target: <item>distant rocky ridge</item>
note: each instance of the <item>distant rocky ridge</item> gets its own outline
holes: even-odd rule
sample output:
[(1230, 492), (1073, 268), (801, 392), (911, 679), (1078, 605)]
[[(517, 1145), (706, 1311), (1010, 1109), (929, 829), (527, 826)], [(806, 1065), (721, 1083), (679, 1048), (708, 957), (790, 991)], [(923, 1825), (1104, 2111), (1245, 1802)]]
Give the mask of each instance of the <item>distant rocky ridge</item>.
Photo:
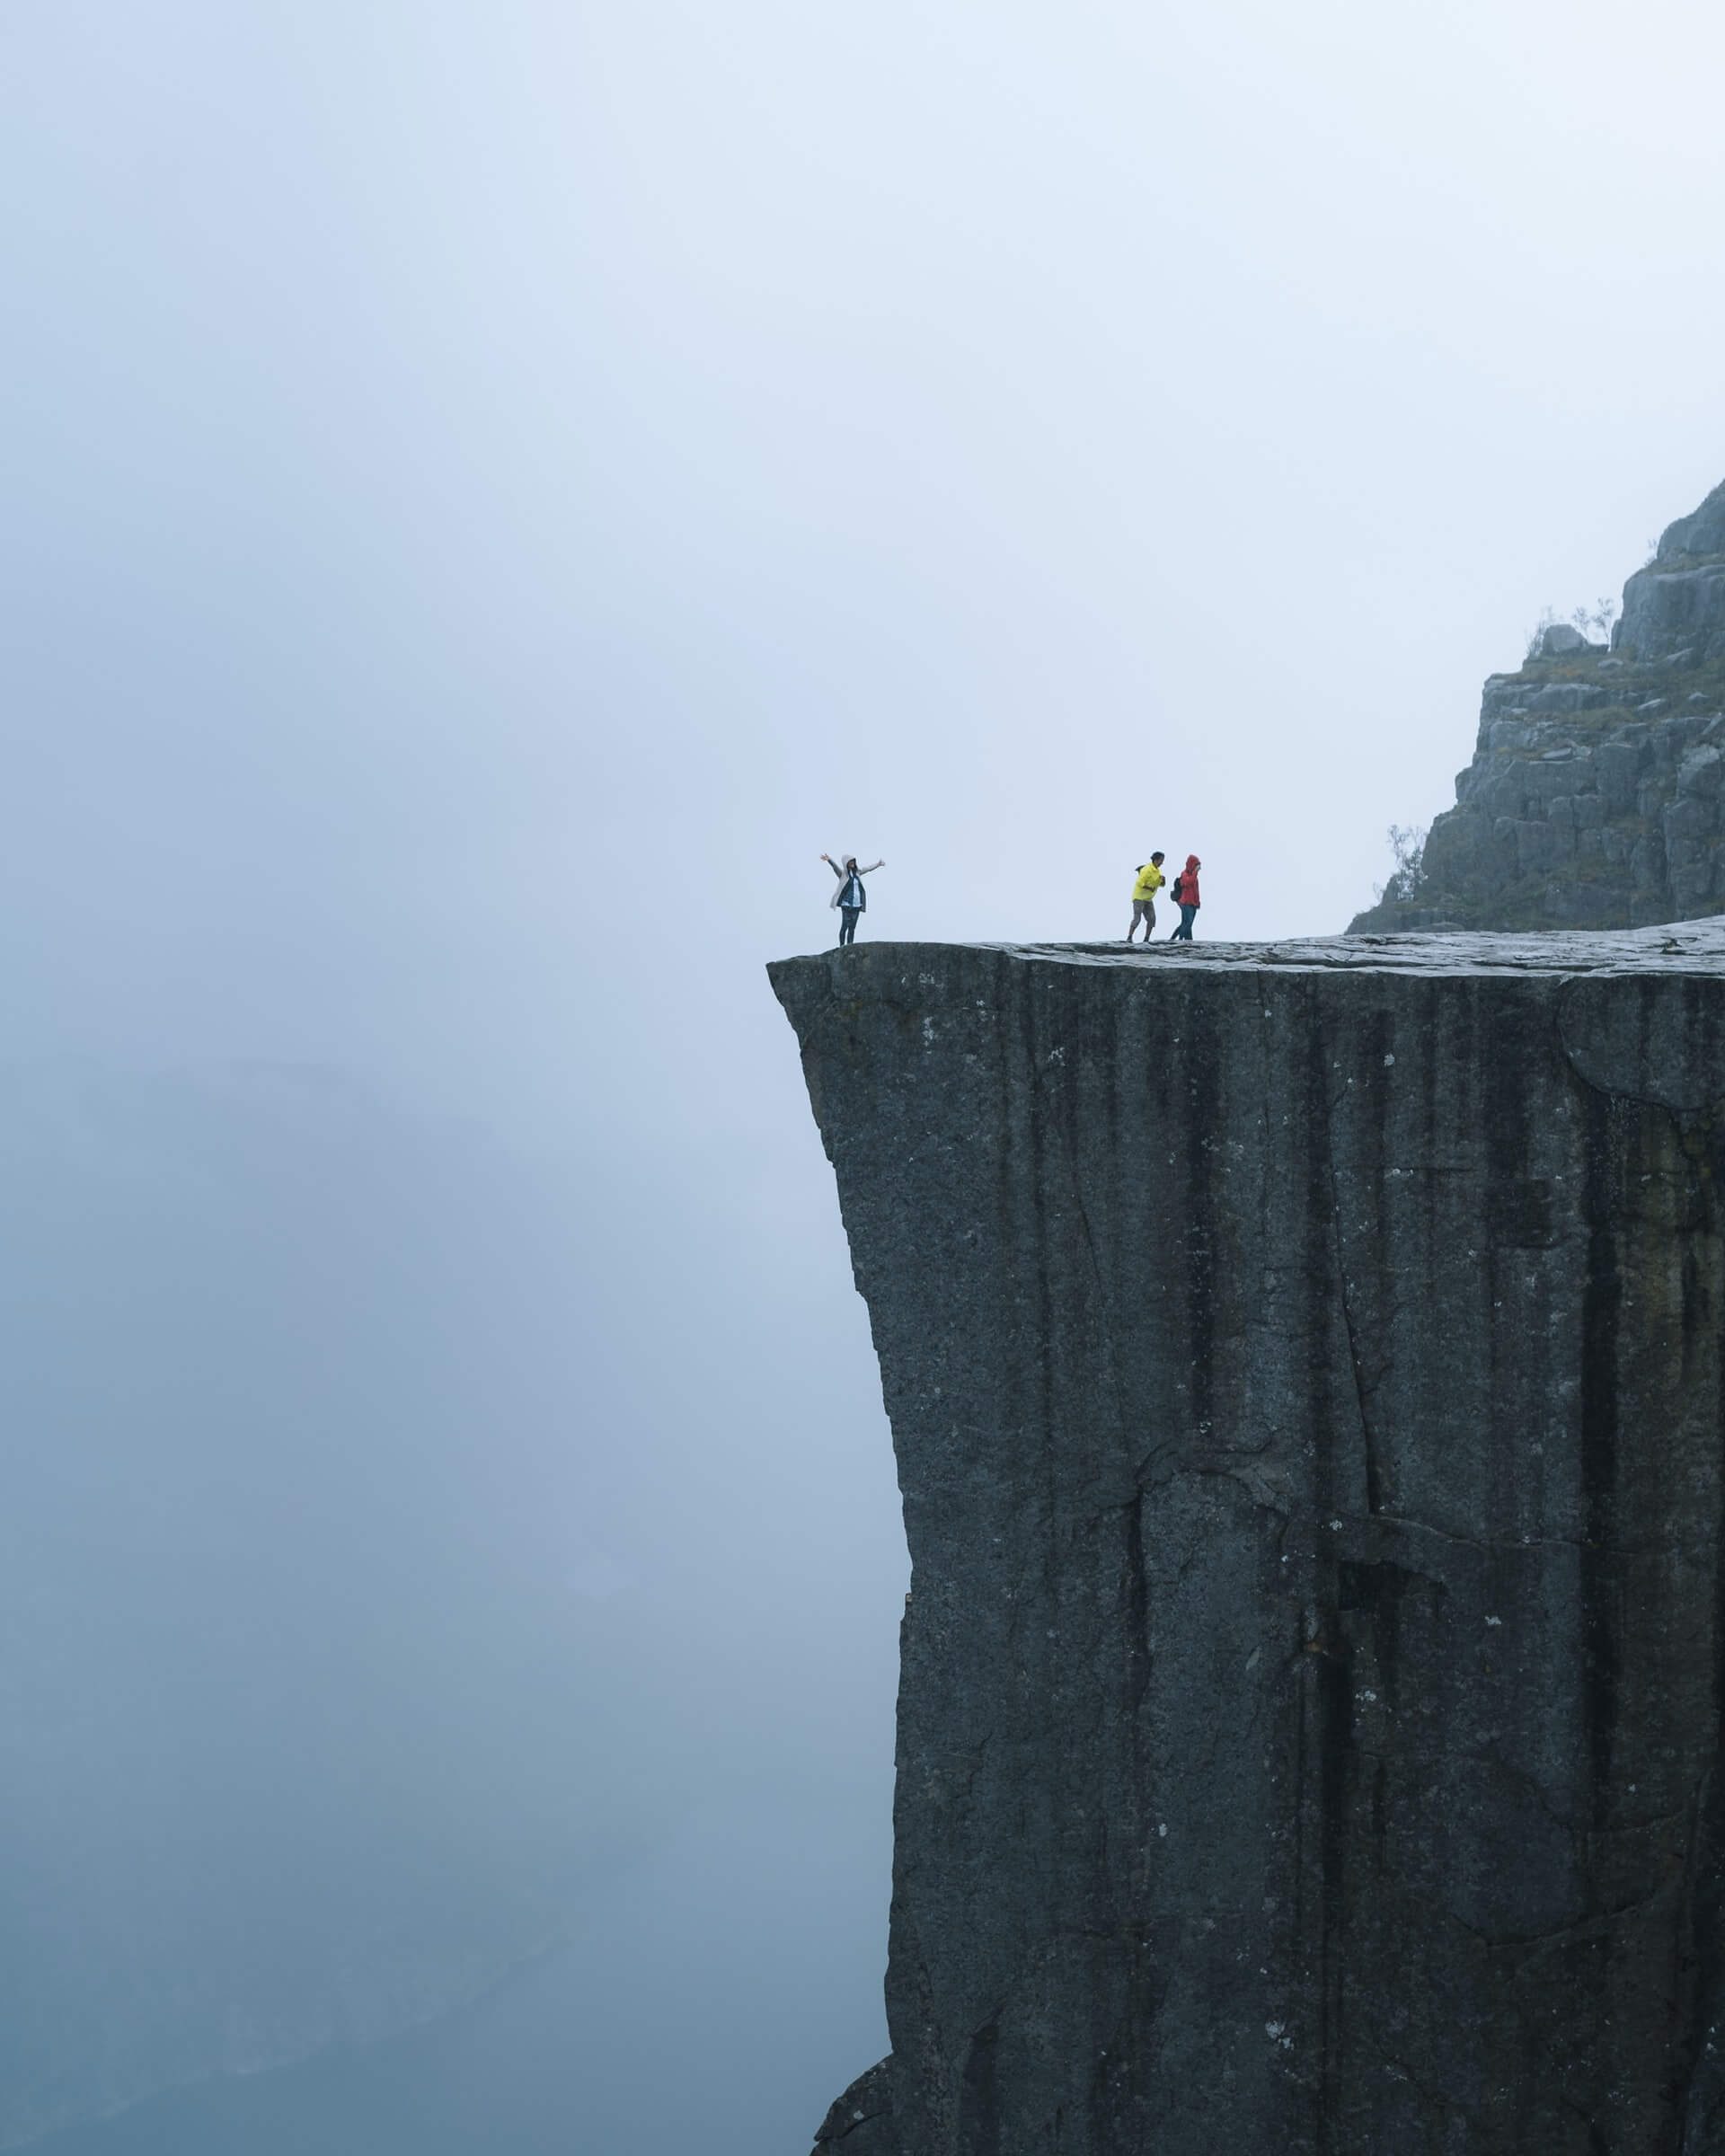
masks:
[(1440, 929), (1609, 928), (1648, 924), (1725, 913), (1725, 483), (1694, 513), (1668, 527), (1651, 561), (1629, 579), (1609, 648), (1562, 624), (1545, 629), (1533, 657), (1517, 672), (1487, 678), (1474, 758), (1456, 778), (1456, 806), (1432, 822), (1419, 874), (1350, 922), (1349, 933)]

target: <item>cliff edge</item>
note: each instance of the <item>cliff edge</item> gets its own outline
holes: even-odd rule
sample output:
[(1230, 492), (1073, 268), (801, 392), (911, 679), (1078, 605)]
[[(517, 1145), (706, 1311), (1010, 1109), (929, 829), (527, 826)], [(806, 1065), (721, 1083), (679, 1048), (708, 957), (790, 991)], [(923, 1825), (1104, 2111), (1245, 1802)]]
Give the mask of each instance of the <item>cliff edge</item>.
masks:
[(847, 2156), (1205, 2156), (1225, 2147), (1288, 2155), (1701, 2156), (1725, 2149), (1725, 1780), (1718, 1772), (1725, 1656), (1725, 923), (1623, 936), (1359, 938), (1269, 946), (986, 948), (880, 944), (774, 965), (771, 980), (794, 1027), (880, 1362), (915, 1571), (903, 1627), (888, 2010), (894, 2054), (835, 2105), (818, 2137)]
[(1394, 879), (1380, 901), (1351, 922), (1349, 933), (1446, 927), (1496, 929), (1614, 927), (1705, 916), (1725, 908), (1725, 484), (1694, 512), (1668, 526), (1651, 560), (1628, 579), (1609, 648), (1563, 624), (1544, 629), (1520, 670), (1485, 681), (1475, 755), (1455, 781), (1456, 806), (1433, 820), (1417, 871)]

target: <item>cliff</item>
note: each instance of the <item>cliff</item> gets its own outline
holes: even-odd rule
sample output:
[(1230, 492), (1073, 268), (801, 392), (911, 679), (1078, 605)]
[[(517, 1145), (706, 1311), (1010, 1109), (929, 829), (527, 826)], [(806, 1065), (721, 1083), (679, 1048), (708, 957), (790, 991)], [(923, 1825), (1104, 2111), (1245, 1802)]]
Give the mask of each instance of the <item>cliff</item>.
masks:
[(1724, 1660), (1725, 923), (1615, 939), (1447, 936), (1170, 950), (871, 945), (770, 968), (794, 1028), (879, 1353), (915, 1569), (903, 1626), (888, 2010), (894, 2054), (833, 2107), (820, 2145), (856, 2156), (1210, 2156), (1218, 2147), (1296, 2156), (1695, 2155), (1725, 2150), (1725, 1779), (1718, 1774)]
[(1473, 761), (1456, 778), (1456, 807), (1436, 817), (1424, 845), (1423, 875), (1354, 919), (1349, 933), (1454, 926), (1479, 928), (1614, 927), (1696, 917), (1725, 911), (1725, 839), (1720, 815), (1725, 787), (1725, 484), (1694, 512), (1668, 527), (1650, 562), (1628, 579), (1610, 649), (1561, 625), (1546, 631), (1523, 668), (1486, 680)]

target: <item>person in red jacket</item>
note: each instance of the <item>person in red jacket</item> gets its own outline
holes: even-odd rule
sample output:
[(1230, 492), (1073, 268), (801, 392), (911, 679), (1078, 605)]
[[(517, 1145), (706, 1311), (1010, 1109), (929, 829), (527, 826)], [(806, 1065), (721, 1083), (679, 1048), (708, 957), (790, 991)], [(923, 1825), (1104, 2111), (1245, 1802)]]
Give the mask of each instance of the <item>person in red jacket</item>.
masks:
[(1174, 879), (1171, 894), (1180, 909), (1181, 920), (1169, 940), (1192, 941), (1192, 923), (1200, 905), (1199, 883), (1199, 871), (1202, 864), (1197, 855), (1191, 854), (1187, 857), (1184, 870)]

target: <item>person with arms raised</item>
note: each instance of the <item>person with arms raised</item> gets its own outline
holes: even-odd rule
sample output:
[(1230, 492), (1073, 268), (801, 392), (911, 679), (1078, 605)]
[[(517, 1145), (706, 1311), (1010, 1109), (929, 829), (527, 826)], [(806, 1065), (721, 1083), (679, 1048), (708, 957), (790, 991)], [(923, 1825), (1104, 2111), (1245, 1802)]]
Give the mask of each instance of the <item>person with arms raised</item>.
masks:
[(857, 920), (866, 906), (866, 893), (862, 879), (886, 864), (882, 859), (866, 868), (859, 868), (855, 855), (847, 853), (842, 856), (842, 866), (828, 854), (824, 853), (819, 857), (832, 868), (839, 884), (828, 904), (841, 913), (839, 948), (845, 948), (854, 942)]

